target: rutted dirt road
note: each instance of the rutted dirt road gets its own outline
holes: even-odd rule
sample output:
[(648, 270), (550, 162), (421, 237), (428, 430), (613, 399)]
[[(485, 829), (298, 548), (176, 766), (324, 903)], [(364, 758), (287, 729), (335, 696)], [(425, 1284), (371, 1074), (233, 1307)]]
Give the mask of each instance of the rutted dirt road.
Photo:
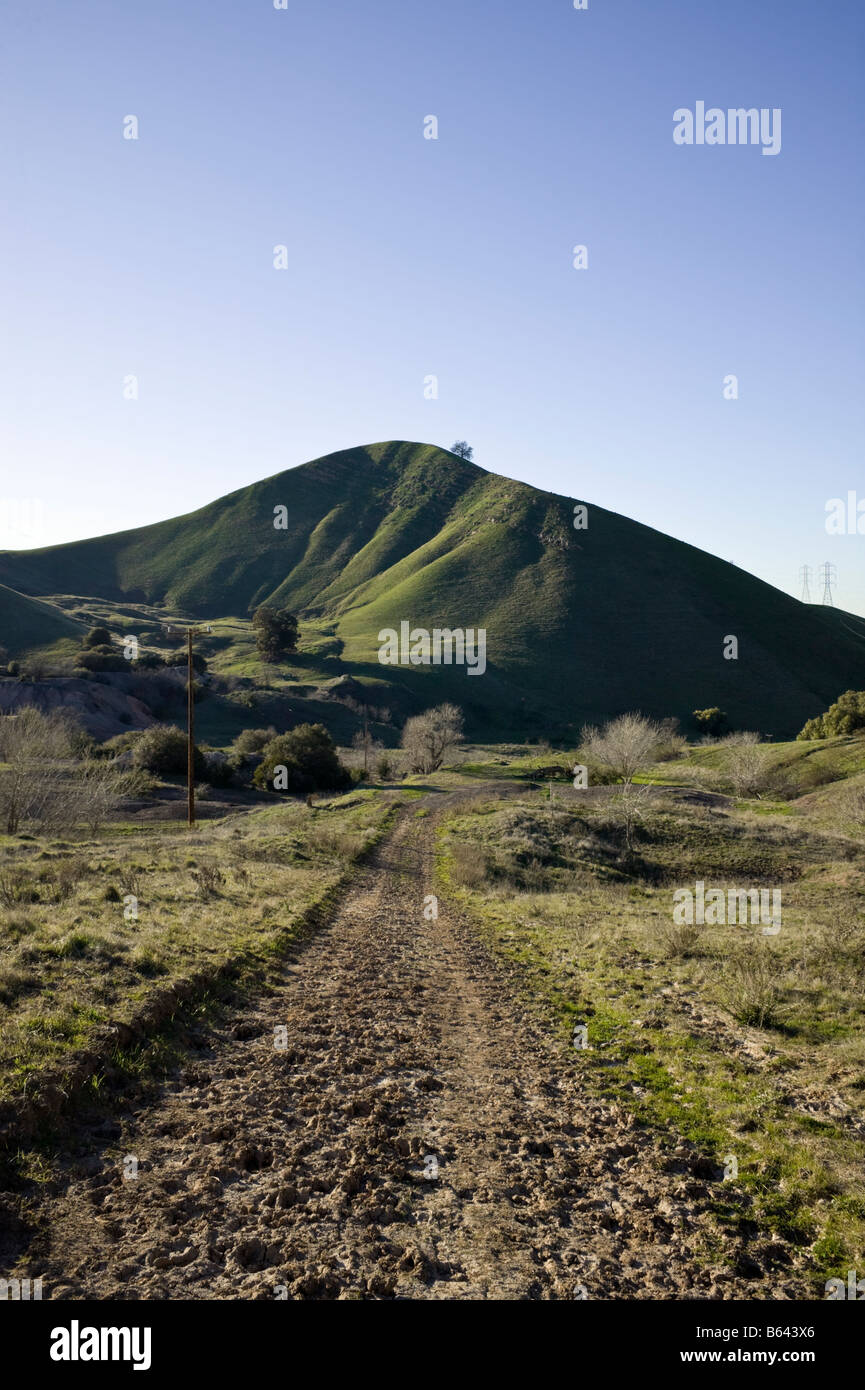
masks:
[[(420, 819), (403, 810), (391, 835), (357, 873), (354, 885), (329, 924), (285, 962), (284, 986), (215, 1038), (212, 1049), (163, 1090), (161, 1100), (124, 1117), (122, 1138), (110, 1137), (110, 1156), (96, 1148), (77, 1168), (37, 1234), (28, 1264), (53, 1298), (401, 1298), (414, 1299), (785, 1298), (798, 1290), (701, 1264), (694, 1257), (709, 1187), (686, 1170), (668, 1173), (654, 1144), (621, 1113), (582, 1096), (578, 1070), (523, 1013), (500, 969), (471, 930), (440, 899), (438, 920), (424, 918), (424, 896), (432, 892), (433, 818)], [(126, 1178), (119, 1150), (138, 1159), (138, 1176)]]

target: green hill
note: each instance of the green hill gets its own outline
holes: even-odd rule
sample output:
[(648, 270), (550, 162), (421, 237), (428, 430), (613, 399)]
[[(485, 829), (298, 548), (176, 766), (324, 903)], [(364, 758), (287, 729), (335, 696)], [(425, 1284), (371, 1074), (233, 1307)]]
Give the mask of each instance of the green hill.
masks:
[[(29, 595), (86, 594), (114, 602), (163, 604), (197, 618), (246, 617), (262, 601), (285, 604), (316, 625), (331, 624), (345, 668), (360, 678), (385, 679), (412, 703), (454, 698), (466, 708), (473, 729), (497, 734), (558, 736), (565, 730), (636, 706), (652, 714), (687, 717), (693, 708), (720, 704), (736, 726), (788, 737), (849, 687), (865, 688), (865, 622), (840, 611), (802, 604), (734, 566), (601, 507), (588, 505), (588, 529), (573, 529), (574, 501), (498, 476), (431, 445), (391, 442), (342, 451), (241, 489), (187, 516), (115, 535), (29, 552), (0, 554), (0, 580)], [(469, 678), (464, 668), (380, 666), (377, 658), (379, 630), (406, 620), (414, 627), (484, 627), (488, 633), (486, 675)], [(724, 638), (738, 637), (739, 660), (724, 660)], [(286, 508), (286, 529), (274, 527), (275, 508)]]
[(62, 639), (71, 639), (79, 644), (87, 631), (87, 627), (51, 604), (24, 595), (0, 583), (0, 644), (6, 648), (10, 656), (16, 657), (30, 651), (51, 647)]

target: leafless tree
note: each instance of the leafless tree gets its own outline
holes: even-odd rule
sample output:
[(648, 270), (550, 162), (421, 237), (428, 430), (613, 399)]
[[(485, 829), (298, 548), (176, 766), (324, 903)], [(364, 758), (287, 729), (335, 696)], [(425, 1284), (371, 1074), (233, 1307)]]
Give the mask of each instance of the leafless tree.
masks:
[(117, 766), (116, 760), (94, 759), (78, 764), (74, 771), (73, 780), (76, 816), (85, 822), (94, 834), (118, 805), (123, 795), (124, 771)]
[(607, 770), (629, 787), (635, 776), (653, 764), (659, 746), (663, 739), (663, 732), (660, 725), (636, 712), (630, 712), (614, 719), (601, 728), (587, 727), (582, 731), (581, 754), (585, 763), (594, 763)]
[(82, 730), (61, 711), (44, 712), (26, 705), (17, 714), (0, 717), (0, 820), (8, 834), (15, 834), (26, 821), (43, 826), (71, 826), (82, 820), (95, 831), (120, 799), (122, 773), (114, 761), (92, 759), (82, 760), (77, 756), (82, 745)]
[(772, 756), (766, 746), (760, 744), (758, 734), (743, 734), (730, 741), (731, 745), (726, 757), (726, 771), (730, 778), (735, 795), (740, 797), (757, 796), (764, 790), (768, 784)]
[(8, 834), (16, 834), (23, 820), (50, 821), (58, 808), (59, 764), (70, 758), (72, 732), (67, 718), (55, 711), (45, 714), (31, 706), (24, 706), (17, 714), (0, 717), (0, 817)]
[(407, 754), (411, 770), (417, 773), (430, 773), (441, 767), (445, 754), (462, 740), (463, 732), (463, 715), (460, 709), (452, 703), (445, 703), (407, 720), (403, 730), (401, 744)]
[(650, 809), (651, 788), (647, 785), (636, 785), (627, 781), (610, 801), (610, 810), (614, 820), (618, 821), (624, 830), (627, 850), (632, 853), (634, 847), (634, 837), (637, 824), (645, 823)]

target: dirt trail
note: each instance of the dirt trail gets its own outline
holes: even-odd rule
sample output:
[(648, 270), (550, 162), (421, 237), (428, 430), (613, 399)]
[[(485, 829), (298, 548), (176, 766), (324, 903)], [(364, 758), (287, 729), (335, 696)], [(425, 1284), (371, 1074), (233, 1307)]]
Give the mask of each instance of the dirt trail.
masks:
[[(432, 892), (433, 820), (416, 818), (411, 808), (357, 876), (355, 886), (331, 922), (285, 964), (284, 985), (216, 1038), (211, 1051), (163, 1089), (160, 1101), (124, 1118), (119, 1145), (110, 1121), (60, 1197), (54, 1196), (28, 1262), (54, 1298), (318, 1298), (503, 1299), (789, 1297), (795, 1291), (699, 1264), (694, 1255), (708, 1188), (690, 1173), (665, 1173), (657, 1148), (623, 1113), (581, 1096), (577, 1069), (521, 1011), (501, 971), (474, 934), (440, 900), (438, 920), (424, 917), (424, 897)], [(124, 1178), (123, 1155), (138, 1158), (138, 1176)]]

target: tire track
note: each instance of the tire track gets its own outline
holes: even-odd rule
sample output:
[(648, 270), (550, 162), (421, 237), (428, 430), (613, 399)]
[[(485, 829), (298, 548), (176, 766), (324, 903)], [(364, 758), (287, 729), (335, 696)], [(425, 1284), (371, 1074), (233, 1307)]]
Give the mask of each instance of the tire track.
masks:
[[(433, 892), (434, 821), (403, 811), (328, 924), (286, 964), (283, 985), (216, 1038), (211, 1051), (163, 1088), (159, 1101), (123, 1117), (121, 1143), (111, 1121), (60, 1197), (47, 1201), (28, 1265), (44, 1277), (46, 1296), (71, 1299), (523, 1299), (792, 1297), (798, 1290), (702, 1265), (696, 1256), (710, 1191), (689, 1172), (669, 1173), (653, 1141), (622, 1112), (582, 1095), (577, 1072), (519, 1007), (503, 973), (471, 928), (441, 902), (438, 920), (424, 917), (424, 896)], [(437, 798), (434, 810), (460, 797)]]

